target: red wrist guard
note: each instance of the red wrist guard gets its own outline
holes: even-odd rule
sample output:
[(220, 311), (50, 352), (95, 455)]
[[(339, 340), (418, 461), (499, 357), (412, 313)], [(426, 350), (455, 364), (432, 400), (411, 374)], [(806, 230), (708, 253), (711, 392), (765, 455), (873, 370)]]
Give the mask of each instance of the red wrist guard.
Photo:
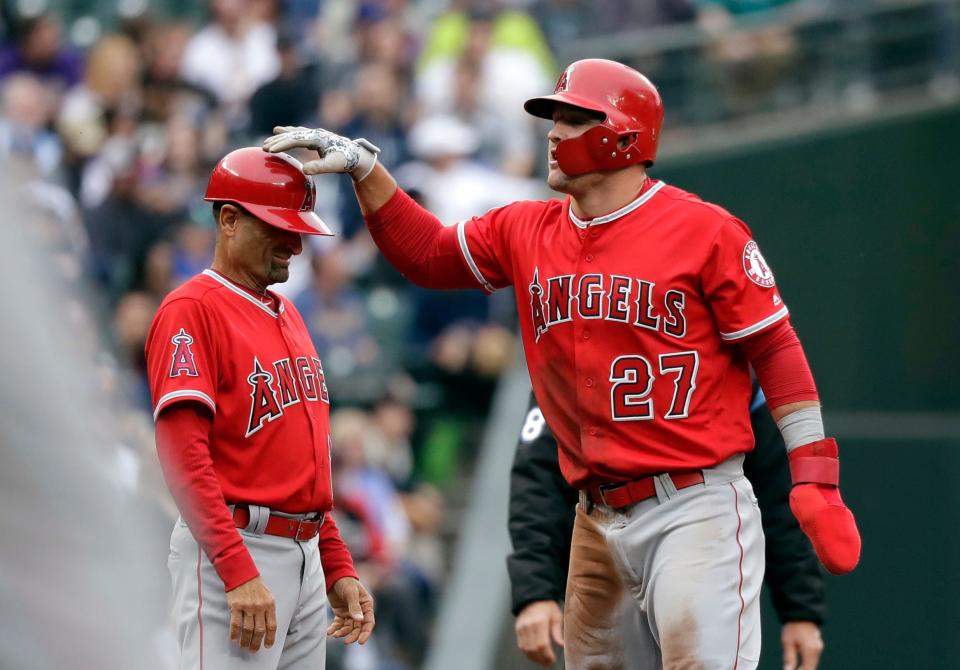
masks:
[(790, 495), (790, 506), (802, 529), (811, 541), (818, 557), (828, 571), (834, 574), (843, 574), (852, 570), (860, 560), (861, 540), (853, 514), (842, 500), (838, 486), (839, 480), (838, 446), (835, 439), (827, 438), (797, 448), (790, 452), (789, 457), (792, 477), (794, 485)]
[(825, 439), (799, 447), (790, 452), (789, 461), (793, 484), (810, 483), (824, 484), (835, 486), (839, 486), (839, 471), (838, 448), (835, 438), (825, 438)]

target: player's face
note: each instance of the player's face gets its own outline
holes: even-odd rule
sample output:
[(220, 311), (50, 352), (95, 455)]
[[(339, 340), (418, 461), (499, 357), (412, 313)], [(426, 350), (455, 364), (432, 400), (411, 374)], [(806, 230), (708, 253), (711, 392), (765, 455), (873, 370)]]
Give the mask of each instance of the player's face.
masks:
[(585, 110), (560, 103), (556, 107), (553, 114), (553, 126), (548, 134), (548, 170), (547, 183), (550, 188), (559, 192), (568, 193), (580, 186), (586, 186), (586, 182), (593, 181), (597, 176), (590, 173), (573, 177), (569, 176), (562, 172), (556, 160), (556, 153), (557, 147), (562, 140), (573, 138), (602, 122), (595, 115)]
[(300, 234), (283, 230), (265, 223), (244, 211), (243, 220), (237, 228), (237, 250), (243, 267), (264, 286), (287, 281), (289, 277), (289, 266), (291, 257), (302, 252), (302, 240)]

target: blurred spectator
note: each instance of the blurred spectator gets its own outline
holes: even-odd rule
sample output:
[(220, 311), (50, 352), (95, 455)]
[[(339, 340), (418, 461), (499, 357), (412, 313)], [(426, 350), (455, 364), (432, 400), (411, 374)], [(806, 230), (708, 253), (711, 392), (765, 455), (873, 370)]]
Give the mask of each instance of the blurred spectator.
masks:
[(50, 128), (56, 102), (50, 90), (43, 85), (42, 80), (31, 74), (19, 73), (10, 76), (0, 82), (0, 157), (6, 159), (19, 158), (34, 166), (42, 175), (50, 177), (59, 169), (63, 151), (59, 137)]
[(160, 213), (191, 213), (196, 220), (209, 221), (210, 206), (203, 199), (206, 183), (200, 153), (202, 142), (201, 131), (182, 115), (174, 115), (163, 125), (158, 124), (148, 127), (142, 127), (138, 136), (140, 151), (139, 159), (138, 188), (141, 202), (151, 210)]
[(353, 501), (355, 505), (362, 501), (372, 527), (371, 532), (376, 539), (370, 546), (370, 557), (384, 564), (388, 564), (396, 559), (398, 550), (402, 550), (409, 538), (410, 526), (395, 486), (384, 471), (372, 466), (368, 460), (367, 451), (372, 429), (368, 414), (359, 410), (344, 409), (333, 412), (331, 418), (331, 434), (333, 439), (334, 461), (337, 474), (336, 496), (341, 499)]
[[(473, 94), (477, 99), (470, 107), (492, 116), (500, 124), (502, 136), (513, 137), (534, 132), (534, 124), (522, 107), (524, 101), (551, 88), (554, 81), (555, 67), (543, 36), (532, 17), (518, 9), (494, 12), (477, 3), (477, 7), (468, 13), (453, 11), (438, 18), (432, 27), (420, 61), (415, 82), (417, 97), (428, 113), (456, 113), (457, 104), (458, 78), (477, 89)], [(519, 161), (516, 156), (501, 160), (501, 165), (513, 170), (516, 176), (529, 176), (535, 157), (530, 155)], [(522, 147), (532, 147), (530, 140), (518, 143)], [(462, 88), (459, 103), (464, 102)]]
[(539, 145), (528, 123), (504, 123), (497, 110), (491, 106), (490, 100), (482, 98), (482, 63), (469, 55), (464, 55), (457, 61), (453, 84), (451, 113), (478, 132), (479, 145), (476, 158), (487, 167), (511, 176), (528, 177), (532, 174), (537, 161)]
[(176, 233), (172, 247), (172, 288), (177, 287), (188, 279), (209, 267), (212, 260), (216, 235), (214, 226), (212, 222), (200, 223), (191, 222), (180, 227)]
[(293, 300), (303, 317), (317, 350), (322, 352), (325, 370), (332, 386), (336, 387), (335, 380), (346, 380), (353, 374), (370, 367), (377, 361), (378, 351), (376, 342), (370, 337), (364, 297), (351, 282), (352, 276), (348, 264), (348, 257), (341, 244), (314, 252), (312, 259), (313, 277), (310, 285)]
[(108, 195), (97, 205), (84, 211), (84, 217), (90, 238), (94, 276), (106, 290), (111, 299), (117, 299), (124, 292), (142, 284), (145, 258), (153, 244), (168, 235), (175, 223), (183, 218), (183, 211), (160, 211), (152, 208), (149, 198), (145, 200), (141, 191), (138, 148), (124, 144), (117, 144), (114, 148), (108, 147), (104, 160), (108, 162), (110, 174)]
[(136, 129), (136, 121), (141, 102), (140, 91), (141, 62), (138, 48), (129, 38), (119, 35), (108, 35), (96, 43), (89, 53), (83, 81), (68, 92), (63, 102), (57, 121), (57, 128), (73, 158), (82, 159), (93, 156), (102, 148), (111, 135), (131, 137)]
[(556, 67), (539, 27), (530, 15), (518, 9), (498, 11), (490, 8), (489, 3), (478, 3), (468, 12), (452, 11), (439, 17), (431, 27), (419, 62), (416, 82), (418, 95), (431, 111), (448, 111), (450, 106), (450, 87), (456, 63), (460, 57), (467, 56), (482, 64), (482, 95), (490, 100), (494, 107), (504, 112), (515, 113), (525, 100), (550, 86), (555, 78)]
[(276, 32), (273, 26), (254, 17), (249, 0), (211, 0), (210, 9), (214, 21), (194, 35), (187, 45), (181, 66), (181, 73), (185, 80), (210, 92), (227, 110), (236, 125), (242, 121), (244, 105), (257, 88), (275, 78), (280, 71), (280, 60), (276, 48)]
[[(364, 137), (381, 149), (380, 159), (387, 165), (399, 165), (409, 158), (407, 144), (405, 111), (409, 108), (403, 84), (399, 81), (396, 71), (387, 64), (373, 62), (364, 65), (357, 71), (353, 90), (349, 94), (350, 116), (342, 121), (340, 132), (350, 137)], [(338, 201), (340, 205), (339, 217), (343, 226), (343, 233), (348, 239), (364, 228), (363, 218), (352, 192), (353, 186), (350, 180), (342, 179), (337, 181), (341, 193)]]
[[(464, 219), (514, 200), (532, 199), (543, 195), (543, 187), (538, 180), (510, 177), (479, 163), (472, 157), (480, 147), (480, 137), (476, 129), (453, 115), (435, 115), (417, 122), (409, 133), (410, 152), (418, 159), (401, 166), (395, 171), (402, 184), (421, 193), (427, 205), (445, 225), (453, 225)], [(546, 153), (546, 138), (542, 145)]]
[[(436, 585), (422, 567), (408, 558), (415, 533), (407, 509), (416, 509), (419, 513), (419, 521), (428, 532), (435, 533), (442, 514), (436, 495), (424, 492), (415, 504), (405, 505), (390, 477), (382, 470), (372, 465), (368, 456), (369, 445), (375, 434), (368, 414), (359, 410), (338, 410), (331, 415), (338, 517), (338, 524), (349, 528), (352, 519), (355, 533), (342, 532), (356, 561), (360, 558), (357, 568), (364, 582), (371, 586), (377, 600), (378, 648), (384, 656), (382, 667), (408, 668), (419, 667), (426, 650), (430, 619)], [(345, 512), (350, 518), (340, 524)]]
[(36, 17), (24, 18), (13, 26), (13, 43), (0, 48), (0, 79), (14, 72), (28, 72), (42, 79), (51, 91), (58, 94), (79, 82), (82, 74), (83, 61), (81, 55), (63, 45), (60, 21), (52, 14), (42, 14)]
[(212, 221), (188, 221), (181, 224), (174, 230), (171, 241), (163, 240), (151, 246), (144, 261), (143, 279), (142, 283), (145, 291), (159, 300), (169, 292), (190, 278), (208, 267), (212, 259), (215, 240), (215, 229)]
[(250, 133), (256, 137), (270, 135), (274, 127), (280, 125), (302, 125), (314, 116), (319, 106), (319, 97), (320, 93), (315, 68), (306, 66), (301, 55), (299, 44), (293, 40), (292, 35), (282, 32), (278, 37), (276, 46), (280, 64), (278, 76), (274, 79), (258, 88), (250, 100)]
[(415, 426), (415, 416), (408, 400), (404, 401), (394, 395), (389, 394), (383, 396), (376, 404), (373, 410), (374, 431), (367, 450), (367, 456), (372, 465), (381, 469), (389, 475), (398, 488), (405, 489), (410, 486), (413, 474), (413, 452), (411, 442)]
[[(797, 0), (702, 0), (696, 21), (712, 40), (706, 50), (705, 56), (710, 73), (705, 76), (718, 82), (724, 112), (728, 115), (742, 115), (746, 109), (773, 108), (787, 104), (796, 104), (796, 67), (799, 54), (797, 41), (788, 24), (774, 21), (763, 23), (755, 20), (777, 8), (791, 4)], [(749, 15), (753, 21), (745, 25), (741, 19)]]
[(121, 357), (123, 367), (131, 372), (128, 382), (132, 395), (127, 397), (137, 407), (146, 411), (151, 411), (149, 388), (146, 382), (146, 361), (144, 350), (153, 316), (159, 305), (159, 301), (147, 293), (133, 291), (123, 295), (116, 305), (112, 327), (118, 353)]
[(143, 80), (143, 116), (145, 120), (162, 121), (175, 113), (186, 114), (185, 101), (180, 95), (187, 90), (187, 84), (181, 80), (180, 69), (183, 56), (192, 31), (188, 24), (176, 23), (162, 23), (150, 27), (141, 48), (145, 64)]

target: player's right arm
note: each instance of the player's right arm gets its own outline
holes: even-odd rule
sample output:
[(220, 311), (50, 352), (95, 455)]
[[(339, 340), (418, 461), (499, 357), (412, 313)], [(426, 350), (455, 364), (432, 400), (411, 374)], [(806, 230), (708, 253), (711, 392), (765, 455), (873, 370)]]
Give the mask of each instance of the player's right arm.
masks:
[(146, 348), (148, 373), (155, 410), (157, 452), (164, 478), (186, 524), (223, 582), (231, 612), (230, 638), (239, 640), (241, 646), (255, 651), (263, 640), (270, 647), (276, 629), (274, 601), (236, 528), (225, 500), (211, 459), (209, 443), (217, 397), (218, 356), (207, 315), (198, 300), (183, 298), (165, 303), (155, 317), (149, 333)]
[(445, 226), (432, 214), (407, 195), (384, 166), (377, 161), (378, 149), (365, 140), (351, 140), (326, 130), (284, 126), (275, 128), (275, 135), (265, 140), (264, 150), (277, 153), (298, 147), (316, 150), (320, 157), (303, 165), (305, 174), (346, 173), (353, 179), (357, 198), (372, 238), (392, 265), (411, 282), (423, 287), (445, 289), (481, 288), (489, 292), (510, 284), (509, 273), (503, 262), (507, 257), (499, 230), (500, 222), (493, 213), (453, 226)]

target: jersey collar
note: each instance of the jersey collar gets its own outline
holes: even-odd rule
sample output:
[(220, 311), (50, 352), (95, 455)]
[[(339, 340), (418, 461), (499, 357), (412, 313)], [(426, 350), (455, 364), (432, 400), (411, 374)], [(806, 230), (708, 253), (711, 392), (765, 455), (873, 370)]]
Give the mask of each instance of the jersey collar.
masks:
[(587, 220), (583, 220), (577, 217), (573, 212), (568, 200), (568, 212), (571, 222), (579, 228), (584, 229), (593, 226), (607, 223), (623, 217), (639, 208), (653, 197), (666, 183), (658, 180), (651, 185), (645, 190), (634, 200), (623, 207), (609, 214)]
[(201, 273), (215, 280), (233, 292), (251, 303), (270, 315), (275, 318), (284, 312), (284, 304), (282, 298), (277, 296), (276, 299), (279, 306), (276, 313), (252, 295), (232, 282), (228, 279), (214, 270), (208, 268)]

